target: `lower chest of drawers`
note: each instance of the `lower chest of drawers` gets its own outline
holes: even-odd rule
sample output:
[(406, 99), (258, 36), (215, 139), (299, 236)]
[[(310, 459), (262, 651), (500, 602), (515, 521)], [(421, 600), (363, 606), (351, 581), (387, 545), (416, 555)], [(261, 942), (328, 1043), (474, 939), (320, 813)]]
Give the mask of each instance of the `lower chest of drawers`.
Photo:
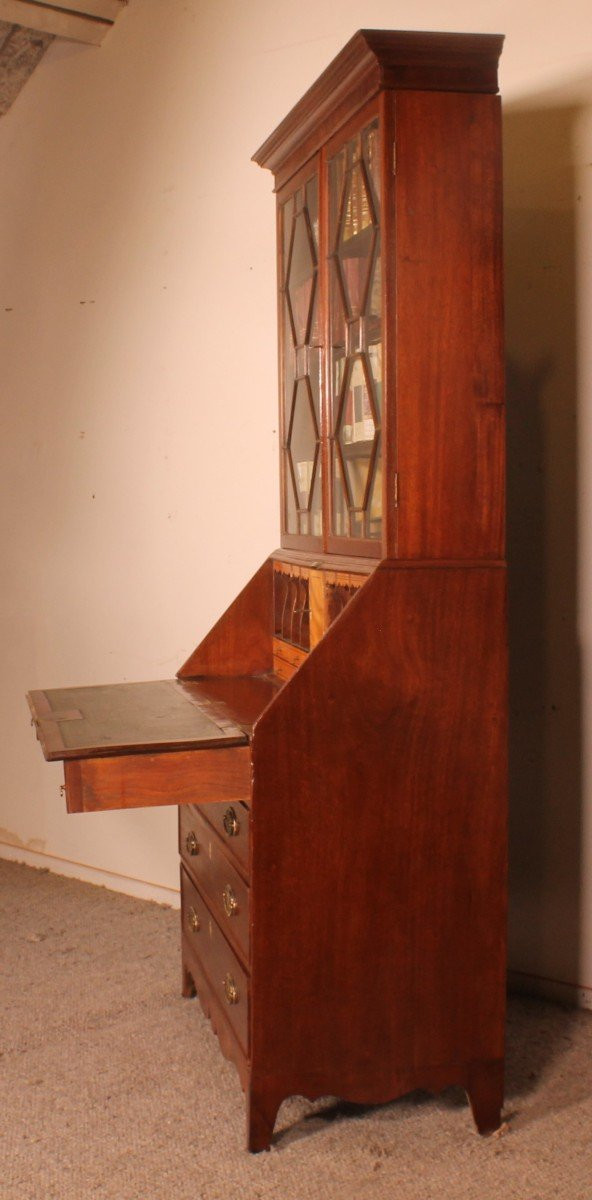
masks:
[[(182, 942), (184, 970), (190, 977), (229, 1057), (249, 1059), (249, 889), (247, 880), (248, 810), (243, 804), (219, 805), (215, 802), (210, 806), (182, 806), (179, 811), (179, 848), (181, 859)], [(233, 851), (238, 842), (240, 856)]]

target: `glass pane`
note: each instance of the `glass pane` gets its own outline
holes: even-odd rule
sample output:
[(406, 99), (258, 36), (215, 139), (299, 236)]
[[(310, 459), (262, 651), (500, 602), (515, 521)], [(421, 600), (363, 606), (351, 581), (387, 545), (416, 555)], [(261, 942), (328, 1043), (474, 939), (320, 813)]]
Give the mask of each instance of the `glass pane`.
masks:
[(338, 267), (335, 259), (333, 258), (331, 276), (331, 313), (332, 335), (332, 389), (336, 402), (341, 392), (345, 365), (346, 316), (342, 298), (342, 292), (338, 277)]
[(374, 258), (374, 250), (377, 235), (365, 171), (359, 161), (352, 169), (346, 189), (346, 200), (338, 242), (339, 263), (344, 286), (347, 309), (350, 316), (357, 317), (365, 310), (366, 295)]
[(286, 521), (286, 529), (288, 533), (293, 534), (298, 533), (298, 515), (296, 507), (296, 503), (294, 487), (288, 456), (286, 456), (285, 465), (286, 470), (285, 475), (285, 499)]
[(289, 251), (292, 234), (292, 227), (294, 203), (294, 197), (291, 197), (283, 206), (281, 210), (282, 238), (281, 236), (282, 256), (282, 264), (281, 277), (283, 282), (285, 283), (287, 265), (289, 258)]
[(318, 434), (310, 385), (307, 379), (297, 381), (295, 390), (288, 441), (288, 453), (292, 464), (298, 499), (298, 507), (306, 510), (309, 506), (318, 449)]
[(322, 334), (319, 317), (318, 280), (318, 249), (319, 227), (318, 178), (313, 175), (281, 208), (281, 245), (284, 262), (280, 271), (283, 315), (281, 326), (283, 367), (282, 384), (284, 419), (283, 427), (286, 531), (291, 534), (322, 536), (322, 507), (320, 457), (320, 438), (322, 379), (321, 346)]
[(308, 358), (309, 378), (313, 403), (317, 424), (317, 428), (320, 428), (321, 419), (320, 415), (321, 395), (321, 352), (320, 348), (311, 347), (308, 352)]
[(309, 342), (311, 346), (320, 346), (321, 342), (321, 327), (319, 317), (319, 289), (316, 285), (313, 301), (313, 308)]
[(341, 350), (345, 353), (346, 311), (344, 300), (344, 286), (340, 267), (337, 259), (333, 258), (331, 262), (331, 327), (332, 345), (335, 350)]
[(360, 538), (364, 536), (364, 522), (363, 513), (359, 512), (352, 512), (350, 522), (350, 536)]
[(339, 238), (340, 243), (345, 244), (374, 225), (373, 208), (369, 194), (366, 174), (362, 162), (357, 160), (348, 174), (345, 197), (345, 204)]
[(353, 442), (342, 446), (342, 455), (348, 483), (351, 507), (355, 509), (363, 509), (365, 500), (373, 445), (372, 440), (361, 443)]
[[(380, 453), (377, 453), (367, 508), (366, 519), (367, 527), (365, 536), (370, 537), (379, 537), (380, 533), (382, 516), (382, 470)], [(380, 451), (380, 445), (377, 450)]]
[(348, 172), (359, 160), (361, 155), (361, 137), (359, 133), (356, 133), (346, 145), (346, 164)]
[(334, 471), (333, 480), (333, 531), (336, 536), (347, 536), (349, 532), (348, 505), (348, 500), (346, 491), (344, 485), (339, 457), (336, 453), (333, 460), (333, 467)]
[(338, 433), (342, 444), (357, 442), (372, 441), (375, 433), (375, 425), (373, 409), (364, 358), (361, 356), (352, 361), (348, 359), (348, 370), (344, 401), (341, 406)]
[(372, 189), (372, 193), (375, 209), (378, 214), (380, 199), (380, 167), (378, 141), (378, 121), (374, 121), (363, 133), (362, 142), (362, 151), (368, 179)]
[(310, 533), (318, 537), (322, 535), (322, 470), (321, 457), (319, 451), (317, 462), (317, 466), (313, 488), (310, 516)]
[(318, 178), (315, 174), (308, 182), (306, 186), (306, 204), (308, 211), (315, 250), (318, 258), (319, 232), (318, 182)]
[(329, 195), (331, 263), (330, 311), (331, 345), (331, 405), (334, 439), (332, 444), (333, 532), (338, 536), (379, 539), (381, 535), (380, 435), (382, 398), (381, 262), (380, 254), (378, 121), (374, 122), (346, 143), (329, 164)]
[(302, 209), (296, 217), (294, 224), (294, 232), (287, 275), (287, 291), (292, 318), (295, 342), (298, 346), (306, 343), (316, 279), (316, 264), (310, 228), (306, 211)]
[(289, 423), (292, 402), (295, 377), (295, 354), (291, 321), (287, 304), (284, 302), (283, 359), (283, 375), (284, 411), (284, 431), (287, 431)]
[[(369, 326), (373, 329), (378, 321), (380, 324), (380, 320), (382, 305), (382, 291), (380, 241), (378, 237), (377, 241), (375, 258), (372, 270), (367, 310), (368, 314)], [(371, 333), (368, 340), (373, 341)]]
[(368, 347), (368, 358), (372, 377), (374, 384), (374, 393), (376, 400), (376, 407), (379, 424), (381, 419), (382, 409), (382, 344), (379, 342)]
[(340, 219), (342, 206), (344, 201), (344, 189), (346, 166), (346, 155), (345, 150), (341, 150), (331, 161), (329, 167), (330, 195), (330, 224), (331, 228), (330, 245), (332, 251), (336, 248), (337, 237), (341, 223)]

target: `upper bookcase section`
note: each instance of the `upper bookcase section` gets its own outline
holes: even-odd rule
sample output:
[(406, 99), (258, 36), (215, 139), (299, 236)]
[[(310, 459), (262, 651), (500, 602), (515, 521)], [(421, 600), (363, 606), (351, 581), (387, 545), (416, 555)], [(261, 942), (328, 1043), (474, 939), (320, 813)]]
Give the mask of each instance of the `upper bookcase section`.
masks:
[(327, 141), (348, 118), (381, 90), (405, 90), (491, 93), (498, 92), (497, 68), (504, 40), (502, 34), (432, 33), (404, 31), (359, 30), (252, 157), (256, 163), (271, 170), (281, 184)]

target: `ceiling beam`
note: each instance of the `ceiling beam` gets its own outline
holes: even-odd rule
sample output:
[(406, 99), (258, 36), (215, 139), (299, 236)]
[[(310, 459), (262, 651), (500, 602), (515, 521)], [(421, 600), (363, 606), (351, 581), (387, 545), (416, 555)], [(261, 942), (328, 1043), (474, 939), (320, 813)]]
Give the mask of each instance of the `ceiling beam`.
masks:
[(64, 9), (83, 15), (98, 17), (109, 21), (113, 23), (121, 11), (126, 5), (129, 0), (60, 0), (60, 3), (53, 4), (50, 0), (32, 0), (36, 3), (49, 8)]
[(0, 21), (0, 116), (7, 112), (14, 100), (37, 65), (48, 46), (53, 40), (52, 35), (27, 29)]
[(45, 33), (89, 44), (99, 44), (112, 26), (118, 14), (125, 5), (126, 0), (64, 0), (59, 5), (41, 0), (0, 0), (0, 20)]

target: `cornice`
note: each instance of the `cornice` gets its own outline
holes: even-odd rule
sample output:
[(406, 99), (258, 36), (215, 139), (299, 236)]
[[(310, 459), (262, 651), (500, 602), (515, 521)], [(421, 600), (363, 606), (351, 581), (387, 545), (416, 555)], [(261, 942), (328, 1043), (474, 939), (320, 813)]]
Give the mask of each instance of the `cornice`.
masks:
[(360, 30), (351, 39), (252, 157), (255, 162), (277, 173), (303, 142), (310, 141), (307, 150), (312, 154), (317, 149), (314, 134), (319, 129), (319, 145), (339, 127), (348, 113), (361, 106), (382, 90), (408, 89), (495, 93), (498, 89), (497, 66), (504, 39), (502, 35), (486, 34), (431, 33), (403, 31)]

